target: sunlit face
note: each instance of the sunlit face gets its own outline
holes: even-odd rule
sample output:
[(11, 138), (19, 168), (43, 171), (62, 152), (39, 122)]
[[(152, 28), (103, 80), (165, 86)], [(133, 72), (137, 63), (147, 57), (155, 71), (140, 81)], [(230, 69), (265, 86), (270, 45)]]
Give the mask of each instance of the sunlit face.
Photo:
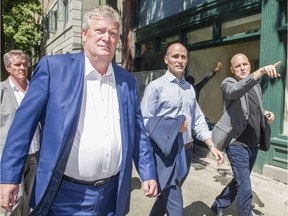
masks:
[(107, 57), (112, 60), (115, 54), (117, 46), (119, 35), (119, 26), (115, 21), (108, 18), (104, 18), (92, 17), (90, 21), (90, 26), (88, 30), (86, 31), (83, 30), (82, 33), (84, 45), (84, 47), (86, 54), (92, 57), (98, 56), (99, 57)]
[(173, 75), (179, 79), (181, 79), (187, 64), (187, 50), (182, 44), (178, 43), (171, 45), (168, 49), (166, 54), (164, 58), (164, 60), (168, 67), (168, 69)]
[(19, 81), (21, 81), (26, 80), (28, 72), (28, 64), (27, 60), (24, 57), (16, 55), (11, 57), (11, 64), (9, 65), (5, 65), (5, 67), (10, 76)]
[(248, 59), (245, 55), (241, 54), (236, 54), (238, 55), (233, 56), (231, 60), (231, 65), (230, 69), (234, 76), (237, 80), (241, 80), (248, 76), (249, 75), (251, 71), (251, 67), (250, 63)]

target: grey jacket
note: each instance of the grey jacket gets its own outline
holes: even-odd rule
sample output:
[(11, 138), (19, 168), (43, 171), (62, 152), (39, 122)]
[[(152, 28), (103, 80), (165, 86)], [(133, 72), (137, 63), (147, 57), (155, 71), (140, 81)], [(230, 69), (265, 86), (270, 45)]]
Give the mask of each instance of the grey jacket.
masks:
[(221, 86), (224, 102), (224, 112), (222, 116), (218, 122), (217, 122), (212, 131), (212, 138), (217, 148), (222, 151), (230, 144), (236, 140), (242, 133), (246, 127), (248, 123), (249, 112), (248, 99), (248, 94), (247, 94), (250, 89), (254, 88), (258, 97), (261, 108), (261, 113), (263, 113), (260, 126), (262, 131), (265, 126), (264, 111), (262, 105), (262, 94), (261, 87), (259, 83), (253, 79), (252, 74), (251, 74), (244, 79), (239, 81), (234, 78), (228, 77), (222, 81)]
[(0, 127), (1, 133), (0, 153), (0, 157), (1, 157), (3, 149), (6, 139), (8, 132), (14, 118), (16, 110), (17, 110), (18, 106), (18, 104), (8, 79), (6, 79), (6, 80), (0, 83), (0, 103), (1, 109), (0, 107), (1, 112), (0, 117), (1, 126)]
[[(1, 125), (0, 128), (1, 133), (0, 150), (0, 158), (2, 158), (2, 154), (3, 150), (9, 130), (15, 116), (16, 110), (17, 110), (19, 106), (8, 78), (4, 81), (0, 83), (0, 112), (1, 110), (0, 117), (0, 121)], [(35, 136), (37, 132), (37, 136), (39, 140), (40, 138), (41, 130), (40, 123), (35, 133)], [(31, 149), (33, 153), (39, 149), (39, 143), (34, 145), (36, 146), (31, 146)]]

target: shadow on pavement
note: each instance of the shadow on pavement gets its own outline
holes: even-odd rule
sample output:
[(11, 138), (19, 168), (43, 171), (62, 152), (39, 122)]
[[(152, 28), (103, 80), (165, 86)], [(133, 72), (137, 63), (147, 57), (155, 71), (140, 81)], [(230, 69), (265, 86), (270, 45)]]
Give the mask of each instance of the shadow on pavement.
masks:
[(217, 182), (221, 183), (221, 185), (225, 186), (230, 182), (233, 177), (232, 173), (230, 169), (218, 169), (217, 171), (218, 175), (213, 177), (215, 180), (215, 182)]
[(208, 206), (204, 203), (201, 201), (198, 201), (194, 202), (184, 208), (184, 216), (204, 216), (202, 215), (209, 216), (214, 216), (214, 215), (211, 211), (209, 206)]
[(132, 177), (131, 190), (131, 192), (136, 189), (136, 190), (140, 190), (142, 186), (141, 183), (140, 179), (137, 177)]
[[(190, 205), (185, 207), (184, 210), (184, 216), (215, 216), (215, 214), (211, 212), (210, 207), (211, 206), (207, 206), (204, 202), (200, 201), (197, 201), (190, 204)], [(233, 203), (229, 208), (225, 209), (224, 214), (224, 215), (229, 216), (237, 216), (237, 212), (236, 207)]]

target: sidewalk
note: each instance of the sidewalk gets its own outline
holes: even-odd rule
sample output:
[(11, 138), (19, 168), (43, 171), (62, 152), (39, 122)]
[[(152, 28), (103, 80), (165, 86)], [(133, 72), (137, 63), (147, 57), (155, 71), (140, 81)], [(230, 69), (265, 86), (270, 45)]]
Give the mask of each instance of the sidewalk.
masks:
[[(194, 158), (192, 162), (190, 172), (182, 188), (183, 189), (184, 207), (184, 216), (210, 216), (214, 215), (210, 212), (210, 207), (215, 198), (232, 178), (232, 174), (230, 166), (227, 161), (219, 167), (216, 167), (216, 161), (208, 157), (202, 158), (196, 155), (193, 155)], [(253, 193), (253, 215), (280, 216), (288, 216), (288, 186), (285, 184), (263, 176), (253, 172), (251, 176)], [(132, 189), (130, 209), (128, 216), (148, 216), (151, 208), (155, 199), (153, 198), (146, 198), (143, 193), (140, 181), (135, 169), (133, 169)], [(231, 206), (224, 211), (225, 215), (233, 216), (237, 216), (235, 201)]]

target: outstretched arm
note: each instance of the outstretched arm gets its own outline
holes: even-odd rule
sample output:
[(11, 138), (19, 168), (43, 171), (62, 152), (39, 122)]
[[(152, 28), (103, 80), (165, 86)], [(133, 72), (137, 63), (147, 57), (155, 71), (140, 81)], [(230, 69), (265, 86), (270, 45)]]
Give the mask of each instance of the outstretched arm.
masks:
[(256, 80), (260, 79), (264, 74), (266, 74), (271, 78), (276, 78), (281, 76), (281, 74), (277, 72), (276, 68), (282, 63), (280, 61), (272, 65), (267, 65), (260, 68), (256, 71), (253, 74), (253, 78)]
[(201, 81), (194, 86), (198, 86), (199, 84), (199, 88), (201, 85), (201, 89), (216, 73), (220, 71), (222, 67), (222, 63), (220, 62), (218, 62), (216, 68), (208, 74), (201, 80), (203, 81)]
[(204, 86), (212, 77), (216, 75), (216, 73), (220, 71), (222, 67), (222, 63), (220, 62), (218, 62), (216, 68), (204, 77), (200, 82), (195, 85), (194, 84), (194, 88), (196, 95), (197, 102), (199, 99), (200, 92), (201, 90)]
[(218, 62), (216, 68), (214, 70), (215, 73), (219, 72), (222, 68), (222, 62)]

